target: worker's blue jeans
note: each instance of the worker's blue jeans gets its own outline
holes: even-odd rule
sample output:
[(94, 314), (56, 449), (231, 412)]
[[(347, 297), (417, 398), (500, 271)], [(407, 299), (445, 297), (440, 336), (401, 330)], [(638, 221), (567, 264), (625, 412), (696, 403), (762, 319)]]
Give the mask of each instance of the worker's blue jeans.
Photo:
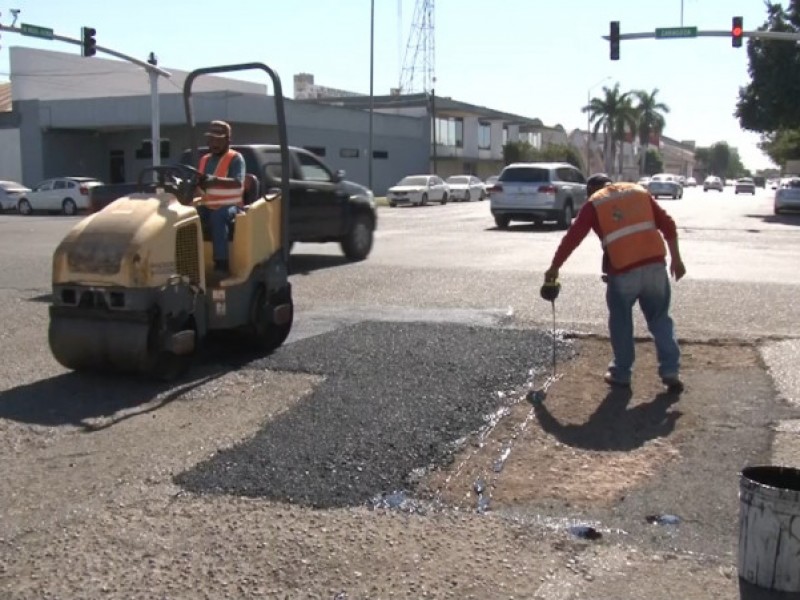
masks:
[(659, 366), (658, 371), (661, 378), (677, 376), (680, 368), (680, 350), (675, 336), (673, 322), (669, 314), (671, 295), (671, 290), (668, 273), (663, 263), (655, 263), (642, 266), (621, 274), (608, 276), (606, 299), (609, 312), (609, 331), (614, 357), (608, 368), (615, 380), (622, 382), (630, 382), (635, 355), (633, 316), (633, 306), (638, 301), (648, 327), (654, 339)]
[(214, 209), (204, 206), (198, 206), (198, 213), (203, 224), (204, 228), (210, 228), (212, 237), (213, 257), (214, 261), (228, 261), (229, 257), (229, 232), (236, 215), (239, 211), (238, 206), (228, 206)]

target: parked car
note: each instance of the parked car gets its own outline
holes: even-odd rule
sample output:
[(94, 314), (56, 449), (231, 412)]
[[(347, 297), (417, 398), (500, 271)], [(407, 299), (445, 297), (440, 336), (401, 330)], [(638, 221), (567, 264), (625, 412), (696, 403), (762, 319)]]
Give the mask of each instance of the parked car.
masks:
[(426, 204), (430, 201), (439, 202), (443, 205), (447, 203), (449, 196), (449, 188), (445, 181), (435, 175), (414, 175), (405, 177), (387, 191), (387, 200), (392, 208), (400, 204), (421, 206)]
[(719, 177), (715, 176), (709, 176), (704, 180), (703, 187), (704, 192), (707, 192), (709, 189), (714, 190), (721, 192), (723, 191), (724, 185), (722, 181)]
[(737, 180), (735, 184), (735, 194), (744, 193), (749, 193), (755, 196), (755, 184), (752, 178), (745, 177)]
[(687, 177), (685, 182), (684, 187), (696, 187), (697, 183), (697, 182), (696, 178), (689, 176), (691, 177)]
[(22, 195), (31, 191), (30, 189), (19, 183), (11, 181), (0, 181), (0, 211), (16, 210), (19, 197)]
[(61, 212), (66, 215), (75, 215), (80, 211), (89, 210), (89, 189), (103, 184), (97, 179), (86, 177), (65, 177), (45, 180), (36, 185), (32, 190), (19, 196), (17, 204), (17, 209), (20, 214), (27, 215), (35, 211), (54, 211)]
[(471, 175), (455, 175), (445, 179), (449, 189), (450, 199), (453, 201), (470, 201), (474, 199), (484, 200), (486, 193), (484, 184), (478, 177)]
[(796, 210), (800, 209), (800, 178), (795, 178), (790, 180), (776, 191), (774, 199), (774, 214), (778, 215), (787, 210)]
[(582, 173), (572, 165), (567, 163), (512, 163), (504, 168), (490, 193), (491, 211), (497, 226), (502, 229), (507, 227), (512, 220), (537, 223), (547, 220), (555, 220), (561, 228), (567, 228), (577, 212), (586, 201), (586, 182)]
[(641, 177), (637, 182), (637, 184), (642, 186), (646, 188), (648, 185), (651, 179), (650, 177), (644, 176), (646, 177)]
[(653, 175), (646, 188), (655, 199), (661, 196), (669, 196), (675, 199), (680, 199), (683, 195), (683, 187), (680, 183), (678, 177), (672, 174), (662, 173)]

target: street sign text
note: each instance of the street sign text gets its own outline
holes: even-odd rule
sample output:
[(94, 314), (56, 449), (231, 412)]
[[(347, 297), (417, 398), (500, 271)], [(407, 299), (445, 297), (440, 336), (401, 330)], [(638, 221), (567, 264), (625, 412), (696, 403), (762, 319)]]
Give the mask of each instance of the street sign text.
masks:
[(39, 26), (22, 23), (20, 26), (20, 31), (23, 35), (48, 39), (53, 39), (53, 29)]
[(692, 37), (697, 37), (698, 30), (697, 27), (692, 26), (690, 27), (680, 27), (658, 28), (655, 29), (655, 38), (658, 39), (683, 38)]

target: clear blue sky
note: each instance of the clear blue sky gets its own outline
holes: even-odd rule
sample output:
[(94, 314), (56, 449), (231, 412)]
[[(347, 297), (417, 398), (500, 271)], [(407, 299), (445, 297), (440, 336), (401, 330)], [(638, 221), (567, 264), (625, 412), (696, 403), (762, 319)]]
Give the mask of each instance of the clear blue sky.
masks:
[[(645, 32), (682, 24), (705, 30), (728, 30), (734, 15), (743, 15), (745, 30), (755, 29), (767, 19), (763, 0), (442, 0), (435, 0), (435, 58), (436, 94), (542, 120), (547, 125), (561, 124), (568, 129), (587, 126), (582, 109), (590, 87), (593, 96), (602, 94), (602, 87), (619, 82), (623, 90), (659, 88), (659, 98), (670, 107), (665, 134), (678, 140), (693, 139), (703, 147), (722, 140), (738, 148), (746, 168), (770, 167), (770, 160), (757, 149), (758, 135), (742, 131), (733, 115), (739, 87), (749, 82), (746, 48), (733, 49), (728, 38), (622, 41), (620, 61), (609, 61), (607, 36), (610, 20), (620, 20), (622, 33)], [(365, 93), (369, 93), (370, 0), (242, 0), (227, 3), (202, 0), (139, 0), (131, 3), (118, 0), (6, 0), (0, 7), (2, 25), (11, 25), (10, 8), (21, 9), (18, 22), (50, 27), (59, 35), (79, 38), (81, 25), (96, 27), (98, 44), (144, 60), (154, 50), (162, 67), (189, 70), (203, 66), (255, 61), (267, 62), (281, 75), (287, 95), (291, 93), (294, 73), (313, 72), (317, 84)], [(416, 0), (375, 0), (374, 92), (382, 95), (398, 85)], [(0, 78), (8, 79), (8, 46), (15, 45), (78, 53), (78, 46), (4, 33), (0, 53)], [(607, 75), (611, 79), (593, 86)]]

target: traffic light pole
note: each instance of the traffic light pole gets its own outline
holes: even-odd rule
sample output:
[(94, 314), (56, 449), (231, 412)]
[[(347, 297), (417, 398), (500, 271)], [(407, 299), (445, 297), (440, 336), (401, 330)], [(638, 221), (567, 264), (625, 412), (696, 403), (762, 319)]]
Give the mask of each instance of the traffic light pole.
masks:
[[(158, 76), (169, 78), (171, 74), (153, 64), (98, 45), (95, 50), (137, 65), (145, 69), (149, 76), (152, 108), (151, 113), (152, 158), (154, 166), (160, 166), (160, 117), (158, 87)], [(83, 47), (82, 40), (54, 34), (47, 30), (48, 34), (32, 36), (59, 41)], [(0, 31), (15, 33), (31, 36), (31, 34), (26, 32), (21, 28), (0, 25)]]
[[(731, 30), (709, 30), (707, 31), (698, 31), (693, 35), (668, 37), (659, 36), (654, 32), (645, 32), (620, 34), (620, 40), (653, 39), (683, 39), (697, 37), (722, 37), (731, 38)], [(742, 37), (746, 37), (790, 41), (800, 41), (800, 33), (786, 32), (758, 31), (742, 31)], [(608, 41), (611, 37), (606, 35), (601, 37)]]

